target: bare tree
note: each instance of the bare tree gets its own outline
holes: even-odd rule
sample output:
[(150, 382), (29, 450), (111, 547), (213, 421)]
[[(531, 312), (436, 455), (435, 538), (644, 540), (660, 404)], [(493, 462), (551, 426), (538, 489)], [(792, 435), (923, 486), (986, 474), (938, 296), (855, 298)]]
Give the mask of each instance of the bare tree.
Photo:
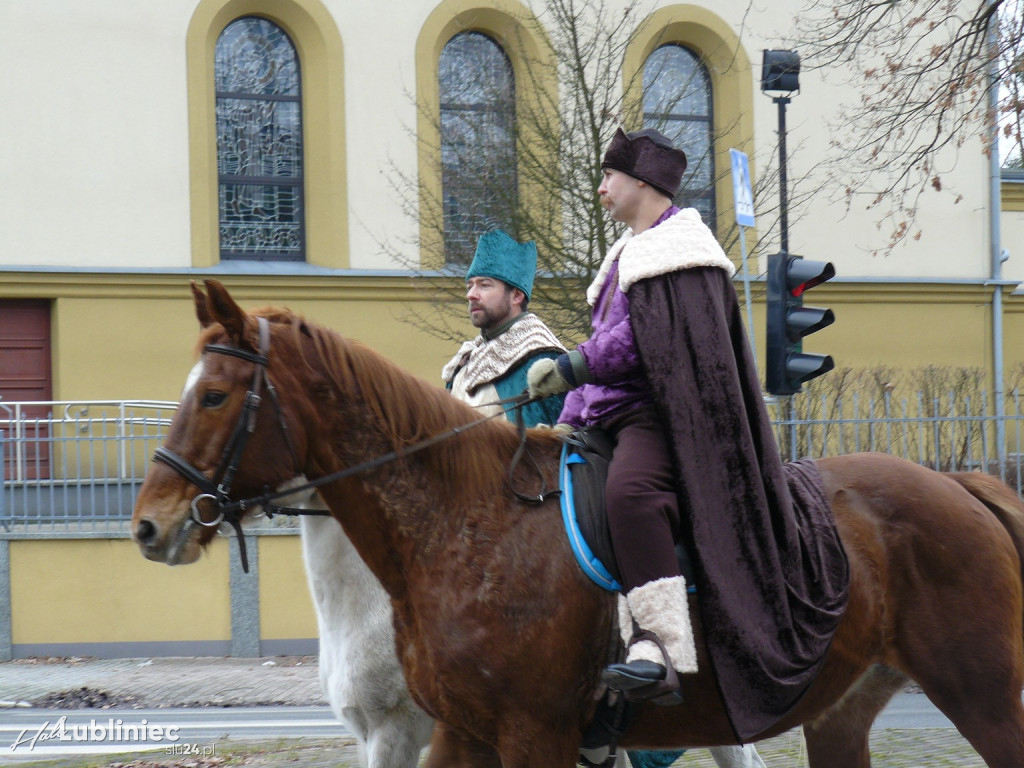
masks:
[[(1004, 89), (999, 117), (1002, 137), (1009, 146), (1009, 150), (1006, 154), (1005, 166), (1018, 169), (1024, 168), (1024, 47), (1021, 42), (1024, 37), (1024, 4), (1019, 0), (1010, 0), (1000, 14), (1000, 41), (1007, 41), (999, 47), (1000, 70), (1006, 73), (1000, 86)], [(1009, 41), (1016, 41), (1016, 45), (1011, 45)]]
[[(977, 139), (980, 152), (996, 152), (996, 120), (1004, 127), (1004, 138), (1020, 148), (1022, 106), (1019, 94), (1022, 53), (1022, 20), (1020, 0), (832, 0), (808, 3), (797, 18), (793, 46), (799, 48), (805, 69), (827, 68), (829, 79), (848, 72), (845, 84), (860, 97), (838, 114), (831, 163), (840, 169), (847, 203), (859, 195), (869, 195), (869, 202), (891, 226), (889, 248), (909, 237), (920, 237), (915, 221), (922, 192), (930, 188), (960, 197), (943, 178), (969, 140)], [(988, 101), (995, 89), (1000, 91), (998, 114), (994, 114)]]
[[(446, 135), (458, 137), (438, 146), (426, 146), (430, 135), (410, 130), (410, 135), (429, 156), (441, 158), (441, 167), (432, 170), (439, 176), (456, 167), (469, 169), (453, 226), (453, 204), (443, 196), (445, 185), (432, 184), (396, 166), (391, 167), (390, 180), (407, 216), (420, 225), (416, 242), (381, 246), (418, 275), (438, 279), (418, 281), (431, 297), (426, 309), (410, 310), (406, 320), (437, 336), (454, 341), (465, 337), (466, 327), (463, 276), (478, 235), (498, 226), (521, 240), (535, 240), (540, 258), (533, 300), (554, 332), (568, 340), (586, 337), (591, 313), (582, 296), (619, 233), (598, 198), (603, 153), (618, 126), (631, 131), (642, 124), (662, 127), (645, 109), (645, 97), (659, 83), (658, 71), (649, 72), (646, 85), (643, 71), (624, 72), (626, 54), (646, 14), (639, 1), (612, 12), (602, 0), (545, 0), (523, 24), (533, 38), (549, 42), (543, 56), (535, 55), (525, 39), (502, 40), (522, 65), (516, 71), (516, 107), (514, 119), (495, 108), (490, 118), (481, 116), (507, 86), (498, 78), (484, 76), (470, 85), (476, 117), (439, 117), (435, 105), (417, 105), (437, 136), (442, 135), (442, 121), (448, 119)], [(713, 159), (722, 153), (717, 139), (733, 127), (719, 124), (713, 139), (687, 145), (689, 175), (677, 204), (692, 205), (691, 195), (706, 197), (729, 173), (729, 163), (715, 165)], [(749, 243), (751, 253), (776, 231), (778, 167), (769, 159), (758, 175), (754, 191), (758, 213), (757, 241)], [(737, 251), (738, 230), (727, 215), (718, 215), (718, 237), (726, 249)], [(800, 190), (797, 182), (790, 194), (790, 221), (815, 190)], [(513, 137), (515, 161), (500, 168), (509, 136)], [(682, 98), (688, 84), (677, 82), (673, 90)], [(659, 115), (674, 111), (664, 103), (654, 109)], [(701, 168), (703, 181), (693, 182)]]

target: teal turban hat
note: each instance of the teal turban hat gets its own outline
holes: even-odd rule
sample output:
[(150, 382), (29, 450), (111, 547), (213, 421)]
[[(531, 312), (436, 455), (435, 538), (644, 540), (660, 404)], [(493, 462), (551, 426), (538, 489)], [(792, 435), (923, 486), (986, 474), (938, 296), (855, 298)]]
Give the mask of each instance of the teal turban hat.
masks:
[(502, 230), (494, 230), (483, 235), (479, 238), (475, 254), (466, 276), (466, 280), (475, 277), (489, 277), (498, 279), (523, 292), (528, 300), (530, 299), (537, 266), (537, 250), (534, 241), (520, 243)]

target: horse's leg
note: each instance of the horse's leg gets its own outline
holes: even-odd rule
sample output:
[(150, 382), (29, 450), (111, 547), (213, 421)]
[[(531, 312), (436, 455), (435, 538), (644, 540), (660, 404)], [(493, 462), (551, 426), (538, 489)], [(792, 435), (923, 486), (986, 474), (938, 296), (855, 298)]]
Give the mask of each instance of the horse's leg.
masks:
[(743, 746), (725, 746), (709, 748), (710, 753), (719, 768), (767, 768), (753, 744), (748, 744)]
[(908, 670), (934, 705), (947, 716), (991, 768), (1018, 768), (1024, 765), (1024, 705), (1020, 702), (1024, 662), (1020, 639), (1020, 599), (1013, 608), (997, 613), (1004, 598), (993, 586), (991, 600), (980, 600), (983, 591), (978, 589), (971, 626), (958, 633), (945, 633), (928, 654), (908, 655), (905, 660)]
[(434, 727), (425, 768), (502, 768), (502, 761), (497, 752), (490, 746), (470, 737), (457, 733), (441, 722), (437, 722)]
[(935, 702), (937, 707), (952, 720), (961, 733), (982, 757), (990, 768), (1010, 768), (1024, 766), (1024, 709), (1019, 695), (1012, 697), (994, 697), (988, 700), (976, 699), (972, 701), (953, 699), (948, 702)]
[(390, 603), (386, 593), (361, 559), (339, 524), (334, 519), (303, 517), (301, 521), (303, 552), (320, 631), (320, 664), (321, 684), (336, 715), (358, 739), (361, 765), (365, 768), (414, 768), (418, 762), (420, 749), (430, 740), (432, 720), (412, 702), (395, 653)]
[(810, 768), (870, 768), (869, 737), (871, 725), (892, 697), (908, 680), (907, 676), (894, 668), (882, 665), (876, 665), (871, 667), (839, 701), (815, 719), (805, 723), (803, 727)]
[[(945, 547), (918, 556), (901, 573), (921, 573), (929, 580), (908, 581), (915, 597), (902, 607), (894, 644), (900, 655), (900, 665), (921, 687), (925, 694), (953, 723), (991, 768), (1024, 767), (1024, 707), (1020, 701), (1024, 680), (1024, 646), (1021, 620), (1024, 604), (1021, 582), (1021, 541), (1002, 541), (980, 525), (958, 532), (962, 544), (957, 561), (941, 557)], [(1005, 493), (983, 498), (990, 510), (1000, 510), (1010, 523), (1003, 529), (1013, 535), (1020, 527), (1024, 513), (1015, 493), (1001, 485)]]
[[(959, 687), (955, 691), (947, 687), (940, 688), (922, 681), (922, 689), (928, 697), (951, 721), (991, 768), (1010, 768), (1024, 766), (1024, 707), (1018, 686), (1005, 686), (994, 687), (985, 683), (984, 676), (979, 674), (977, 680), (970, 680), (967, 688)], [(971, 666), (966, 659), (951, 659), (949, 664)]]
[[(548, 723), (526, 723), (520, 720), (520, 727), (516, 729), (514, 734), (507, 733), (499, 735), (499, 749), (502, 768), (573, 768), (577, 765), (581, 735), (578, 731), (574, 734), (563, 728), (559, 728)], [(620, 755), (626, 750), (619, 750)]]
[(383, 712), (371, 713), (365, 748), (368, 768), (414, 768), (418, 763), (421, 749), (430, 738), (430, 723), (412, 703), (407, 701), (403, 707), (402, 701), (393, 709)]

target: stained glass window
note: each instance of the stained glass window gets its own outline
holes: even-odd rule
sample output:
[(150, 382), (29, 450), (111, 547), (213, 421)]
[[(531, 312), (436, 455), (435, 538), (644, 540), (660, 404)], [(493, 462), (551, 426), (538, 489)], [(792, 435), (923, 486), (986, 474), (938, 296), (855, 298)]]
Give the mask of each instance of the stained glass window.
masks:
[(304, 261), (303, 148), (299, 62), (292, 42), (281, 28), (264, 18), (243, 17), (226, 26), (216, 43), (215, 66), (220, 249), (222, 259), (279, 260)]
[(514, 213), (517, 196), (515, 129), (515, 90), (512, 66), (504, 51), (493, 39), (479, 32), (464, 32), (453, 37), (444, 48), (439, 61), (443, 216), (446, 263), (467, 266), (472, 258), (479, 235), (496, 228), (504, 229), (514, 236)]
[(681, 190), (675, 201), (677, 205), (697, 208), (706, 224), (714, 230), (716, 221), (714, 153), (711, 80), (704, 65), (692, 51), (678, 44), (668, 44), (659, 47), (647, 58), (643, 74), (644, 102), (644, 126), (657, 129), (668, 137), (686, 153), (688, 163)]

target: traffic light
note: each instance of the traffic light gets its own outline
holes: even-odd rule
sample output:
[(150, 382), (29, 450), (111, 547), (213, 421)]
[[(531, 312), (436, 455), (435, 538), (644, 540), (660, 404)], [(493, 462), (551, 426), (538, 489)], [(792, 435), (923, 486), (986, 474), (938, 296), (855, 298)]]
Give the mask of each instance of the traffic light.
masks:
[(808, 290), (832, 278), (836, 274), (833, 265), (828, 262), (810, 261), (784, 252), (768, 256), (767, 285), (766, 367), (766, 387), (769, 393), (777, 395), (789, 395), (799, 392), (802, 384), (833, 369), (834, 361), (829, 355), (807, 354), (802, 353), (802, 338), (835, 322), (831, 309), (803, 306), (803, 294)]

